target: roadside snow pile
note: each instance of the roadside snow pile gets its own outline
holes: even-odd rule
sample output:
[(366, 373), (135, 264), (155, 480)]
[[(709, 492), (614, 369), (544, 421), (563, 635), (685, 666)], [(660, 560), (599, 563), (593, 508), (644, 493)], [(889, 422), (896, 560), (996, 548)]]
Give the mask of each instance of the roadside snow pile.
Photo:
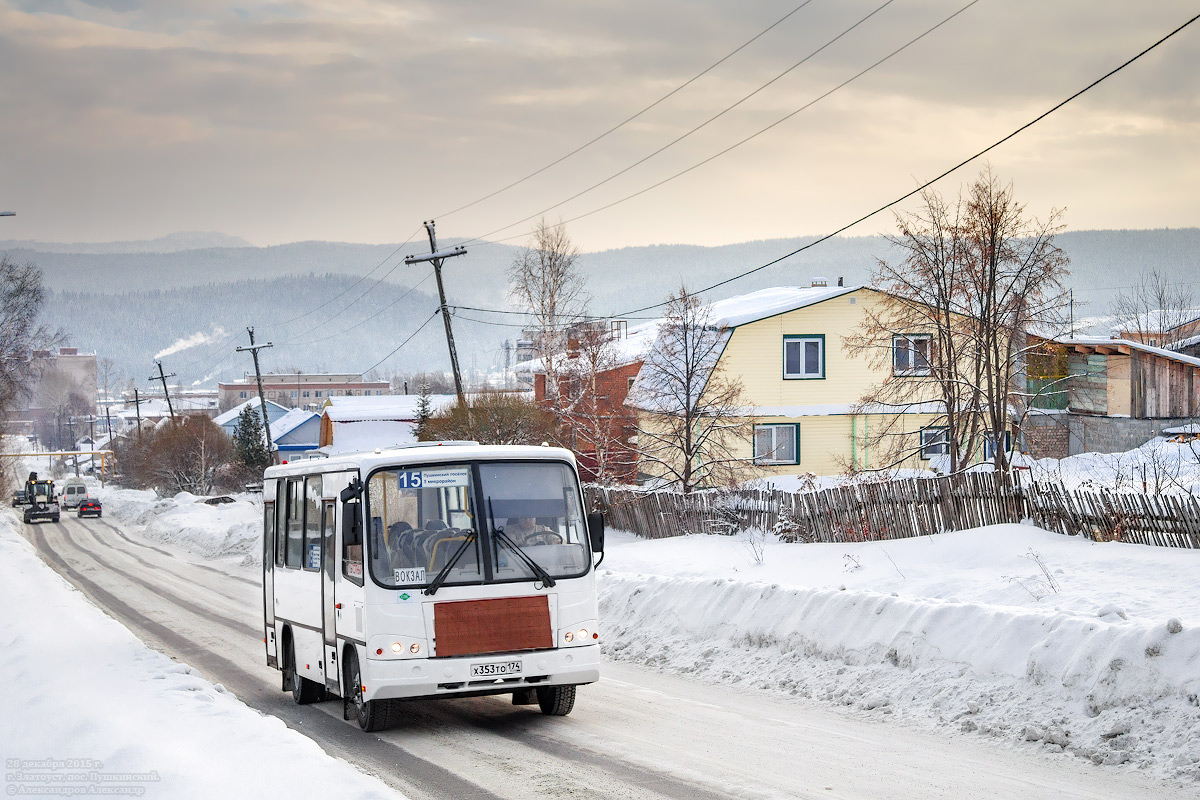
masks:
[(695, 536), (645, 542), (620, 533), (611, 537), (600, 586), (607, 655), (719, 681), (742, 683), (1013, 740), (1039, 742), (1043, 747), (1107, 764), (1128, 763), (1166, 775), (1200, 782), (1200, 552), (1071, 539), (1028, 526), (1004, 525), (921, 538), (880, 543), (786, 545), (737, 537)]
[(183, 665), (145, 647), (130, 631), (106, 616), (37, 559), (31, 547), (17, 533), (12, 517), (0, 514), (0, 669), (9, 688), (0, 698), (0, 750), (6, 758), (6, 792), (10, 795), (39, 794), (81, 795), (112, 794), (183, 798), (244, 797), (319, 797), (397, 798), (396, 792), (345, 762), (327, 756), (315, 743), (272, 717), (261, 715)]
[(152, 491), (90, 486), (88, 491), (101, 499), (104, 514), (112, 516), (124, 522), (139, 526), (139, 531), (148, 538), (177, 545), (206, 558), (243, 556), (243, 563), (260, 563), (261, 559), (258, 549), (262, 528), (262, 507), (260, 495), (241, 494), (233, 495), (235, 502), (221, 505), (206, 505), (200, 497), (184, 492), (169, 498), (160, 498)]
[(1032, 459), (1020, 456), (1016, 461), (1020, 465), (1029, 467), (1033, 480), (1053, 482), (1072, 489), (1093, 486), (1155, 492), (1180, 492), (1200, 495), (1200, 442), (1174, 441), (1169, 438), (1157, 437), (1139, 447), (1126, 452), (1110, 453), (1083, 453), (1061, 459)]

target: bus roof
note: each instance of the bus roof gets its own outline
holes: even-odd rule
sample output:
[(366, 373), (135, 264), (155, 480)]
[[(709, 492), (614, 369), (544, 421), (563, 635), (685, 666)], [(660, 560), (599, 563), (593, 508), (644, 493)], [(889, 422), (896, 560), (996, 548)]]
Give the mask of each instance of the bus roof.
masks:
[(464, 461), (495, 460), (541, 460), (564, 461), (575, 466), (575, 458), (570, 450), (558, 447), (514, 445), (481, 445), (474, 443), (447, 442), (439, 445), (424, 443), (419, 447), (408, 447), (342, 454), (325, 458), (301, 460), (267, 468), (263, 477), (271, 479), (293, 475), (343, 471), (357, 469), (365, 473), (381, 467)]

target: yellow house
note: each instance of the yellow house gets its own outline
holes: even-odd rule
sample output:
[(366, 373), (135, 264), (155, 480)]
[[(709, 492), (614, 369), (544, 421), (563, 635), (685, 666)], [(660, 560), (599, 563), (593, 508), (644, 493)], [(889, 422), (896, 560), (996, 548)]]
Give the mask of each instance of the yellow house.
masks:
[[(737, 454), (755, 464), (762, 476), (843, 474), (849, 471), (894, 466), (925, 468), (936, 457), (946, 454), (945, 429), (937, 424), (941, 417), (933, 396), (917, 397), (903, 408), (862, 405), (862, 400), (888, 378), (928, 375), (929, 336), (915, 333), (892, 337), (890, 357), (876, 358), (850, 356), (842, 344), (858, 330), (868, 309), (878, 309), (888, 296), (867, 287), (828, 287), (818, 278), (811, 287), (775, 287), (712, 303), (709, 322), (725, 339), (716, 365), (726, 378), (741, 381), (746, 429)], [(639, 422), (643, 430), (656, 424), (656, 414), (639, 408)]]

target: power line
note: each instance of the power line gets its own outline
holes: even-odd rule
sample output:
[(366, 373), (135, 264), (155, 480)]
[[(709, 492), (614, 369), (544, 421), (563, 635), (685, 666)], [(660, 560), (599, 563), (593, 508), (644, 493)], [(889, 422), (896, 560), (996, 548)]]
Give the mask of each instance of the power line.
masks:
[[(801, 66), (844, 37), (896, 0), (886, 0), (882, 4), (841, 32), (777, 75), (696, 126), (640, 159), (586, 188), (555, 204), (515, 222), (496, 229), (468, 242), (485, 240), (495, 234), (542, 216), (550, 211), (593, 191), (651, 159), (712, 123), (750, 99)], [(968, 7), (980, 0), (972, 0)]]
[[(376, 266), (338, 294), (312, 309), (298, 316), (273, 324), (275, 328), (280, 327), (308, 316), (340, 298), (369, 277), (374, 272), (379, 269), (404, 248), (422, 229), (416, 229), (412, 234)], [(377, 286), (379, 281), (371, 287)]]
[(457, 213), (494, 197), (525, 182), (568, 159), (601, 140), (648, 112), (711, 71), (776, 27), (813, 1), (805, 0), (783, 16), (729, 53), (694, 76), (639, 111), (595, 137), (555, 160), (515, 181), (497, 190), (448, 212), (438, 215), (434, 218), (443, 218)]
[[(1140, 59), (1200, 19), (1200, 14), (1197, 14), (1127, 60), (997, 141), (963, 160), (912, 190), (841, 227), (811, 242), (761, 265), (734, 275), (695, 292), (699, 294), (710, 291), (770, 267), (786, 259), (812, 248), (897, 205), (1005, 143), (1044, 119)], [(627, 318), (631, 315), (661, 307), (665, 301), (620, 313), (596, 318), (599, 319)]]
[(345, 334), (380, 316), (409, 295), (431, 278), (433, 274), (431, 273), (376, 313), (370, 315), (359, 322), (347, 328), (325, 337), (305, 342), (297, 342), (291, 341), (283, 343), (284, 345), (301, 346), (310, 345), (326, 341)]
[[(981, 0), (972, 0), (961, 8), (890, 53), (831, 89), (769, 125), (723, 149), (703, 160), (643, 189), (592, 210), (564, 220), (561, 224), (567, 224), (596, 214), (628, 201), (660, 187), (713, 161), (767, 132), (826, 98), (874, 69), (941, 27), (979, 2)], [(521, 238), (522, 233), (510, 236), (487, 241), (480, 244), (495, 244)], [(497, 230), (502, 231), (511, 225)]]
[(359, 373), (360, 377), (367, 374), (386, 361), (393, 355), (406, 345), (410, 341), (441, 312), (440, 306), (411, 334), (393, 350), (373, 365)]

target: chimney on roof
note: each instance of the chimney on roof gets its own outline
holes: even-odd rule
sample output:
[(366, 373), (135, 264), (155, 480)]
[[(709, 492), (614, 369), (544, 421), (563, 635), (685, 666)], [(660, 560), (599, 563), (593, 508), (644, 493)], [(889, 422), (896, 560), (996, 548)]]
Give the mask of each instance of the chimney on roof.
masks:
[(823, 277), (814, 277), (812, 280), (811, 285), (813, 288), (822, 287), (828, 287), (828, 282), (827, 278)]
[(843, 287), (844, 285), (844, 278), (840, 276), (839, 277), (837, 283), (838, 288), (839, 287)]

